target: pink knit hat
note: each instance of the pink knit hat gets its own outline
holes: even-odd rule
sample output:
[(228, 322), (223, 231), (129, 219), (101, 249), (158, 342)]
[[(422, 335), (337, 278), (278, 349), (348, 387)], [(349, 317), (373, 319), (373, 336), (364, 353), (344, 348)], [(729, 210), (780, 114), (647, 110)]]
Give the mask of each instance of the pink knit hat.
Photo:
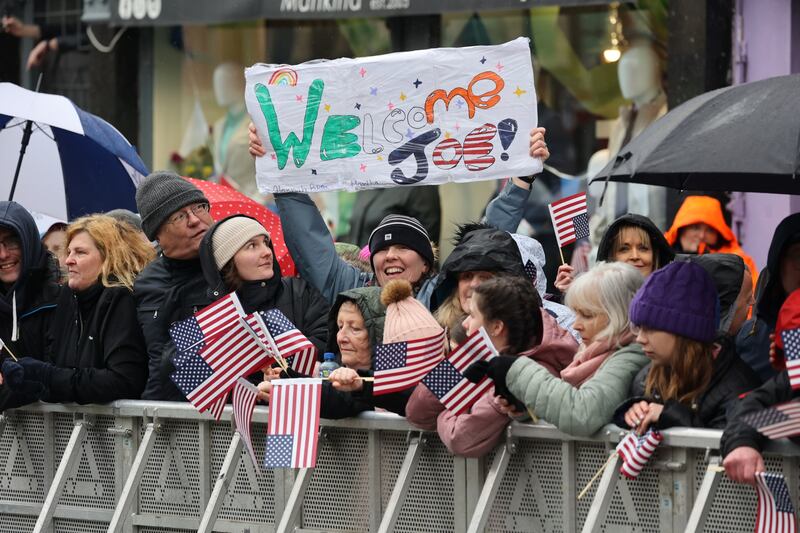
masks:
[(392, 343), (423, 339), (443, 334), (443, 329), (425, 306), (413, 297), (412, 287), (407, 280), (392, 280), (382, 289), (381, 300), (386, 307), (383, 343)]

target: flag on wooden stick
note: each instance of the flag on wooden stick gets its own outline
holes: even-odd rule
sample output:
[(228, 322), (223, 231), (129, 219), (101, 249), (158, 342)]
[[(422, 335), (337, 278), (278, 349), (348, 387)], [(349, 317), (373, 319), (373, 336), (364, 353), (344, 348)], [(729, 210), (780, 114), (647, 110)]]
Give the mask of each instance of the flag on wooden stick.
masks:
[(251, 425), (253, 412), (255, 407), (258, 394), (258, 388), (244, 378), (239, 378), (234, 386), (233, 395), (233, 411), (236, 430), (240, 435), (250, 457), (257, 471), (260, 471), (259, 462), (256, 458), (252, 444), (251, 431)]
[(635, 479), (647, 463), (660, 443), (663, 439), (661, 433), (651, 428), (644, 435), (638, 436), (633, 430), (621, 440), (616, 449), (623, 460), (620, 473), (629, 479)]
[(379, 395), (402, 391), (419, 383), (444, 357), (445, 332), (426, 338), (394, 343), (380, 344), (375, 350), (373, 395)]
[(586, 193), (583, 192), (560, 199), (548, 205), (553, 226), (557, 238), (559, 249), (578, 240), (589, 237), (589, 231), (588, 210)]
[(797, 521), (794, 507), (783, 475), (776, 473), (761, 472), (756, 474), (756, 489), (758, 496), (758, 501), (755, 533), (797, 533)]

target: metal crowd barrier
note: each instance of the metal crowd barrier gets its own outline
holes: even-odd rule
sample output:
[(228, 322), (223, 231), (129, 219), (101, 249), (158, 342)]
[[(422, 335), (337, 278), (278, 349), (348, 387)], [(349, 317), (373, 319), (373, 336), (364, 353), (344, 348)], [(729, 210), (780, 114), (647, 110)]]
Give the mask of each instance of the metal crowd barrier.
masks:
[[(210, 421), (185, 403), (122, 401), (103, 406), (37, 405), (6, 412), (0, 423), (0, 532), (107, 532), (141, 533), (203, 531), (251, 533), (281, 531), (479, 532), (484, 531), (571, 532), (579, 531), (642, 532), (715, 531), (728, 533), (754, 530), (756, 499), (754, 489), (732, 483), (717, 469), (719, 432), (681, 428), (666, 431), (664, 442), (636, 481), (620, 480), (614, 460), (584, 498), (577, 500), (577, 494), (608, 458), (622, 432), (611, 425), (592, 438), (574, 438), (549, 425), (512, 424), (499, 448), (482, 460), (453, 457), (434, 434), (418, 432), (400, 416), (371, 412), (354, 419), (322, 422), (318, 463), (314, 470), (262, 470), (259, 474), (230, 426), (230, 406), (219, 423)], [(766, 457), (767, 470), (784, 472), (793, 500), (798, 502), (798, 448), (785, 441), (774, 443)], [(263, 457), (268, 408), (257, 407), (254, 416), (253, 437), (257, 455)]]

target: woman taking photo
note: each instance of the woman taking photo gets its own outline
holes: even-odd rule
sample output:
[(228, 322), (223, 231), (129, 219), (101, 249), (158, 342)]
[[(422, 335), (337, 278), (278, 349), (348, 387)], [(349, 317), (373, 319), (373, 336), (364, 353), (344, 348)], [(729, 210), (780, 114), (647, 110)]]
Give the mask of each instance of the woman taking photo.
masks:
[(61, 291), (53, 319), (45, 340), (46, 354), (29, 354), (16, 362), (6, 359), (3, 364), (4, 378), (12, 388), (38, 382), (42, 387), (41, 399), (51, 402), (103, 403), (119, 399), (140, 397), (147, 374), (147, 357), (144, 340), (137, 320), (132, 288), (135, 277), (155, 255), (153, 248), (142, 241), (132, 229), (105, 215), (92, 215), (75, 220), (67, 230), (67, 251), (68, 287)]

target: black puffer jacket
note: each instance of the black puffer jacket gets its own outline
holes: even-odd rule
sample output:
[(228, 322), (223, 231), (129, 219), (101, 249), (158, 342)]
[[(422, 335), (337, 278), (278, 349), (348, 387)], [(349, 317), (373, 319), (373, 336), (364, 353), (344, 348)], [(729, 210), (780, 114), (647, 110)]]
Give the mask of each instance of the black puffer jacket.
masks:
[(705, 392), (701, 394), (696, 403), (691, 407), (674, 400), (663, 402), (657, 390), (652, 396), (645, 396), (645, 381), (651, 365), (645, 366), (638, 374), (631, 386), (632, 397), (619, 406), (614, 415), (614, 423), (623, 428), (628, 427), (624, 420), (624, 415), (633, 403), (644, 401), (662, 403), (664, 407), (659, 419), (654, 426), (658, 429), (666, 429), (674, 426), (720, 429), (725, 427), (731, 409), (741, 394), (748, 392), (758, 386), (760, 382), (752, 370), (737, 356), (731, 339), (727, 338), (720, 341), (721, 349), (713, 364), (712, 378)]
[[(789, 381), (788, 372), (784, 370), (734, 404), (726, 427), (721, 439), (720, 446), (723, 456), (725, 456), (736, 448), (744, 446), (762, 450), (768, 439), (751, 426), (742, 420), (742, 416), (797, 398), (800, 394), (800, 390), (793, 391)], [(792, 439), (797, 443), (797, 438)]]
[(788, 247), (800, 241), (800, 212), (783, 219), (776, 229), (770, 245), (766, 267), (759, 275), (756, 291), (756, 304), (753, 311), (753, 317), (743, 325), (736, 339), (738, 352), (744, 361), (752, 367), (764, 381), (777, 374), (769, 362), (769, 335), (774, 331), (779, 311), (788, 295), (784, 290), (781, 280), (780, 265), (781, 259)]
[(459, 272), (484, 271), (526, 277), (518, 245), (508, 232), (495, 229), (477, 229), (466, 234), (443, 264), (440, 272), (435, 282), (435, 287), (431, 300), (430, 310), (435, 310), (457, 289)]
[(654, 223), (648, 218), (642, 215), (634, 214), (626, 214), (618, 218), (609, 226), (598, 247), (597, 256), (597, 261), (615, 261), (612, 256), (614, 243), (616, 237), (622, 227), (633, 226), (638, 227), (644, 230), (650, 237), (654, 250), (654, 266), (653, 270), (660, 268), (673, 261), (675, 257), (675, 253), (670, 246), (662, 233)]
[[(61, 288), (59, 284), (60, 275), (56, 259), (46, 251), (40, 240), (35, 222), (29, 212), (15, 202), (0, 201), (0, 226), (12, 230), (19, 236), (21, 243), (21, 274), (16, 283), (9, 287), (0, 285), (0, 337), (18, 357), (27, 356), (43, 360), (46, 351), (45, 334), (50, 326)], [(25, 398), (14, 395), (6, 385), (0, 385), (0, 410), (17, 406), (37, 400), (35, 398)], [(16, 302), (18, 340), (13, 341), (13, 324), (14, 302)], [(4, 349), (0, 358), (7, 356)]]
[[(329, 308), (328, 304), (319, 291), (312, 287), (304, 280), (297, 278), (285, 278), (281, 276), (279, 264), (273, 249), (273, 277), (268, 280), (244, 282), (236, 292), (246, 313), (278, 309), (315, 345), (320, 352), (325, 348), (328, 337), (328, 328), (327, 321)], [(231, 292), (225, 284), (215, 263), (211, 244), (213, 236), (219, 226), (226, 218), (211, 227), (202, 240), (200, 247), (200, 262), (208, 290), (208, 297), (213, 301)], [(243, 215), (233, 215), (239, 217)]]
[[(739, 255), (724, 253), (702, 255), (686, 254), (677, 254), (675, 261), (685, 261), (697, 264), (703, 268), (712, 278), (719, 298), (720, 308), (720, 322), (719, 326), (720, 334), (725, 335), (729, 334), (728, 330), (735, 315), (735, 306), (742, 284), (745, 271), (745, 263)], [(729, 333), (735, 336), (735, 331)]]
[(185, 397), (168, 377), (175, 370), (172, 361), (175, 349), (169, 335), (169, 327), (173, 322), (185, 319), (212, 302), (207, 293), (207, 285), (203, 276), (199, 259), (187, 260), (179, 260), (168, 258), (161, 254), (140, 273), (134, 285), (134, 296), (137, 308), (137, 316), (147, 345), (149, 373), (142, 399), (154, 400), (185, 401)]
[(144, 387), (147, 374), (147, 354), (143, 335), (136, 319), (136, 308), (132, 293), (125, 287), (104, 287), (98, 283), (83, 292), (76, 293), (66, 288), (62, 291), (47, 339), (48, 347), (46, 361), (55, 366), (51, 374), (49, 393), (42, 399), (52, 402), (105, 403), (119, 399), (138, 399)]

